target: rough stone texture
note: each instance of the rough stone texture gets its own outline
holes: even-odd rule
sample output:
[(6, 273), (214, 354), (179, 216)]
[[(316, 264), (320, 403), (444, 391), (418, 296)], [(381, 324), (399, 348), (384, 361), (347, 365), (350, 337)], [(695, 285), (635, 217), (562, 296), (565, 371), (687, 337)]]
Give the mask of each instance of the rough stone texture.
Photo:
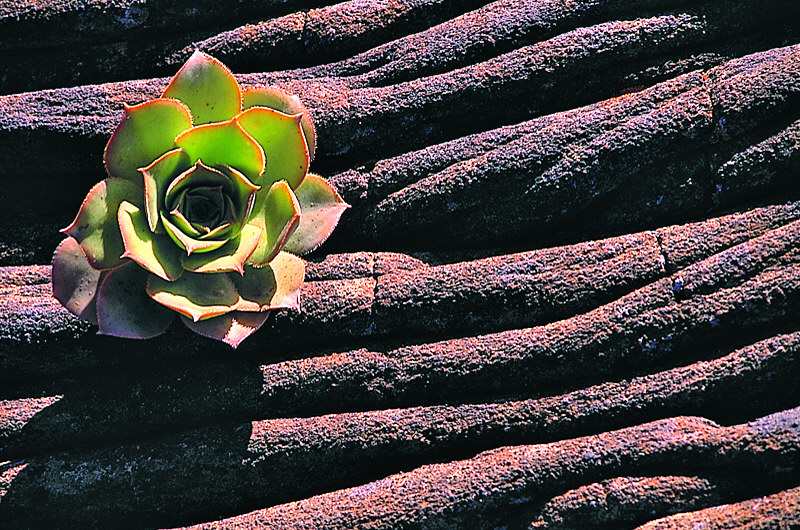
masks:
[(203, 0), (21, 0), (16, 2), (8, 2), (0, 6), (0, 29), (3, 35), (2, 49), (28, 51), (35, 47), (53, 47), (70, 43), (83, 44), (97, 42), (113, 42), (138, 36), (142, 32), (166, 29), (184, 31), (187, 29), (175, 27), (178, 20), (187, 26), (213, 26), (253, 16), (270, 16), (278, 12), (301, 8), (316, 3), (308, 0), (239, 0), (223, 3), (226, 9), (217, 11), (212, 8), (221, 3)]
[(698, 525), (711, 530), (735, 529), (748, 530), (783, 528), (793, 528), (800, 525), (800, 487), (776, 494), (726, 506), (709, 508), (695, 512), (675, 515), (643, 525), (641, 530), (662, 530), (694, 527)]
[[(158, 432), (177, 423), (198, 428), (213, 417), (261, 417), (276, 410), (294, 419), (262, 421), (260, 429), (270, 432), (264, 450), (278, 456), (307, 459), (308, 480), (315, 481), (317, 467), (325, 466), (334, 444), (340, 445), (335, 460), (361, 460), (360, 466), (367, 467), (369, 459), (415, 457), (515, 442), (531, 437), (553, 439), (649, 419), (661, 415), (712, 411), (729, 421), (769, 409), (773, 402), (769, 393), (773, 384), (791, 384), (790, 373), (797, 370), (800, 336), (796, 333), (770, 338), (722, 357), (616, 383), (601, 384), (557, 396), (492, 404), (449, 406), (438, 405), (304, 418), (305, 414), (314, 413), (306, 403), (282, 403), (274, 397), (278, 391), (266, 365), (248, 370), (229, 363), (206, 363), (201, 366), (172, 368), (129, 387), (138, 376), (102, 389), (62, 385), (58, 395), (8, 400), (3, 405), (5, 419), (0, 426), (0, 436), (6, 442), (2, 457), (11, 459), (25, 454), (46, 453), (55, 449), (95, 445), (98, 440), (124, 440), (135, 433)], [(316, 411), (349, 410), (359, 406), (339, 398)], [(308, 381), (309, 391), (324, 393), (324, 382)], [(388, 406), (406, 405), (418, 400), (409, 398), (392, 400)], [(781, 398), (787, 404), (798, 396), (794, 388)], [(572, 410), (569, 417), (562, 415), (565, 408)], [(734, 397), (729, 394), (734, 389), (741, 389)]]
[[(0, 525), (4, 528), (102, 527), (311, 528), (595, 528), (791, 528), (798, 525), (800, 365), (800, 12), (793, 1), (559, 0), (353, 0), (332, 5), (321, 2), (25, 0), (0, 6), (0, 92), (29, 91), (0, 97), (0, 438)], [(309, 255), (300, 312), (280, 312), (236, 351), (175, 326), (162, 337), (142, 342), (102, 337), (67, 313), (49, 294), (51, 251), (89, 187), (103, 177), (100, 153), (125, 104), (155, 97), (194, 44), (231, 64), (243, 85), (276, 84), (299, 94), (317, 119), (320, 147), (311, 168), (334, 182), (352, 207), (322, 251)]]
[[(486, 0), (354, 0), (324, 7), (323, 2), (311, 0), (256, 2), (228, 1), (220, 21), (220, 2), (182, 2), (185, 6), (166, 1), (140, 0), (122, 5), (103, 6), (100, 2), (84, 2), (83, 8), (61, 9), (47, 17), (36, 17), (42, 10), (28, 10), (21, 15), (21, 21), (10, 22), (16, 13), (0, 18), (0, 27), (11, 25), (12, 33), (0, 46), (10, 46), (25, 37), (14, 35), (24, 28), (25, 23), (41, 27), (50, 24), (49, 41), (56, 47), (6, 54), (0, 63), (4, 67), (0, 79), (0, 93), (11, 93), (27, 88), (48, 88), (158, 74), (170, 75), (197, 49), (211, 53), (239, 72), (290, 68), (345, 58), (390, 39), (425, 29), (430, 23), (446, 19), (470, 7), (477, 7)], [(83, 38), (75, 42), (74, 31), (64, 31), (71, 26), (80, 30)], [(55, 60), (63, 66), (56, 70), (47, 67)], [(287, 12), (281, 17), (263, 20), (268, 15)], [(219, 27), (231, 27), (228, 31), (217, 32)], [(255, 19), (261, 22), (237, 25)], [(304, 7), (320, 7), (319, 9), (299, 10)]]
[(586, 524), (607, 525), (611, 523), (627, 523), (633, 520), (646, 520), (659, 515), (692, 510), (721, 503), (723, 498), (728, 498), (742, 487), (737, 483), (698, 477), (672, 476), (651, 477), (619, 477), (580, 487), (553, 498), (543, 506), (532, 511), (537, 513), (526, 527), (533, 529), (567, 529)]
[[(488, 527), (502, 519), (509, 506), (524, 504), (534, 497), (548, 494), (591, 477), (612, 475), (624, 468), (631, 470), (656, 467), (676, 469), (691, 467), (710, 469), (727, 464), (738, 464), (748, 467), (751, 472), (777, 472), (779, 476), (795, 472), (798, 464), (798, 429), (785, 424), (774, 425), (775, 430), (766, 432), (752, 423), (723, 428), (702, 418), (678, 417), (602, 434), (539, 445), (523, 445), (487, 451), (469, 459), (425, 466), (368, 484), (203, 525), (195, 528), (250, 528), (267, 526), (282, 528), (344, 527), (379, 528), (414, 526), (447, 527), (481, 526)], [(796, 506), (796, 497), (789, 496), (787, 504)], [(794, 422), (798, 421), (796, 408), (793, 412)]]
[[(796, 131), (790, 128), (778, 134), (781, 154), (765, 160), (760, 151), (732, 153), (730, 144), (716, 141), (722, 132), (729, 137), (742, 128), (720, 130), (715, 123), (746, 112), (765, 127), (790, 110), (794, 83), (800, 83), (798, 48), (789, 46), (749, 58), (747, 74), (758, 77), (760, 84), (741, 79), (741, 60), (711, 70), (708, 76), (700, 72), (680, 76), (640, 92), (497, 131), (433, 146), (378, 163), (368, 174), (350, 171), (331, 176), (354, 208), (337, 236), (340, 245), (352, 247), (366, 243), (397, 246), (402, 239), (413, 236), (419, 246), (463, 247), (524, 241), (531, 246), (567, 240), (586, 230), (580, 219), (590, 216), (596, 219), (592, 236), (624, 232), (626, 227), (653, 228), (715, 209), (712, 194), (736, 189), (743, 179), (725, 164), (734, 154), (736, 168), (751, 161), (773, 176), (747, 183), (739, 195), (752, 195), (754, 189), (770, 198), (789, 177), (797, 151)], [(75, 157), (90, 147), (99, 151), (118, 114), (113, 109), (142, 89), (154, 96), (163, 82), (86, 87), (0, 98), (0, 105), (9, 111), (0, 116), (0, 137), (8, 140), (0, 150), (1, 174), (42, 173), (42, 168), (55, 163), (61, 170), (40, 175), (55, 190), (52, 196), (35, 204), (49, 215), (65, 215), (79, 206), (83, 188), (55, 175), (80, 171), (79, 183), (98, 172), (99, 163), (87, 168), (88, 157)], [(308, 82), (295, 88), (318, 110), (321, 157), (331, 146), (325, 142), (346, 136), (349, 150), (364, 139), (376, 140), (398, 127), (404, 130), (427, 129), (434, 119), (450, 123), (455, 105), (444, 105), (448, 97), (469, 98), (471, 93), (503, 92), (503, 87), (518, 84), (512, 67), (487, 78), (479, 69), (493, 70), (485, 63), (458, 71), (389, 87), (339, 91), (334, 105), (323, 105), (333, 97), (328, 86)], [(651, 37), (640, 28), (676, 33), (683, 26), (668, 17), (650, 19), (637, 25), (605, 28), (627, 45)], [(27, 187), (14, 183), (3, 194), (1, 218), (28, 217), (33, 210)], [(723, 103), (714, 103), (710, 97), (735, 81), (743, 97), (728, 113)], [(505, 55), (494, 61), (522, 66), (523, 57)], [(36, 155), (22, 153), (10, 147), (24, 141)], [(88, 116), (74, 114), (87, 98), (99, 106), (79, 110)], [(691, 158), (674, 162), (676, 152), (688, 151)], [(719, 171), (714, 171), (713, 157), (721, 157)], [(32, 109), (46, 109), (43, 115), (31, 115)], [(723, 79), (720, 90), (709, 79)], [(477, 111), (487, 98), (469, 106)], [(532, 69), (525, 74), (526, 82), (533, 82)], [(626, 38), (617, 33), (635, 31)], [(516, 219), (512, 227), (503, 218)], [(726, 208), (736, 203), (725, 199)]]
[[(572, 326), (600, 329), (609, 323), (609, 312), (595, 307), (604, 301), (626, 309), (624, 314), (633, 315), (634, 307), (646, 314), (661, 305), (660, 319), (668, 326), (664, 311), (672, 311), (679, 321), (691, 321), (691, 315), (681, 315), (686, 306), (702, 313), (721, 313), (723, 305), (683, 296), (692, 287), (688, 280), (700, 270), (723, 286), (726, 281), (736, 285), (743, 300), (725, 299), (725, 312), (738, 308), (734, 314), (746, 322), (763, 318), (751, 304), (763, 304), (783, 319), (795, 294), (794, 282), (781, 286), (778, 298), (748, 287), (747, 281), (758, 283), (779, 273), (791, 279), (800, 227), (797, 203), (662, 229), (661, 234), (691, 234), (704, 243), (685, 250), (686, 239), (643, 233), (605, 240), (457, 263), (430, 266), (406, 255), (404, 263), (417, 263), (415, 272), (376, 273), (360, 276), (341, 267), (348, 279), (326, 279), (309, 282), (304, 288), (300, 313), (278, 312), (261, 333), (270, 347), (270, 357), (302, 357), (309, 347), (331, 348), (357, 340), (377, 340), (399, 336), (432, 337), (451, 336), (470, 331), (513, 330), (496, 336), (503, 343), (514, 344), (527, 335), (516, 328), (549, 322), (569, 336)], [(179, 327), (172, 334), (182, 347), (156, 351), (138, 348), (137, 344), (94, 335), (93, 328), (74, 318), (49, 296), (49, 266), (0, 268), (4, 286), (0, 308), (6, 317), (0, 324), (0, 381), (93, 368), (118, 366), (130, 361), (145, 362), (225, 353), (227, 347), (200, 340)], [(362, 264), (361, 271), (370, 263), (366, 253), (330, 256), (324, 261)], [(249, 341), (240, 346), (239, 354), (263, 358), (264, 345)], [(682, 251), (685, 269), (665, 268), (666, 258)], [(727, 263), (747, 259), (748, 269), (726, 270)], [(469, 339), (474, 344), (491, 344), (491, 338)], [(628, 293), (637, 286), (644, 286), (617, 301), (615, 294)], [(425, 259), (448, 261), (448, 255), (429, 256)], [(386, 261), (385, 253), (376, 253), (377, 262)], [(554, 322), (572, 314), (572, 319)], [(392, 262), (402, 259), (393, 253)], [(447, 349), (447, 341), (437, 347)]]

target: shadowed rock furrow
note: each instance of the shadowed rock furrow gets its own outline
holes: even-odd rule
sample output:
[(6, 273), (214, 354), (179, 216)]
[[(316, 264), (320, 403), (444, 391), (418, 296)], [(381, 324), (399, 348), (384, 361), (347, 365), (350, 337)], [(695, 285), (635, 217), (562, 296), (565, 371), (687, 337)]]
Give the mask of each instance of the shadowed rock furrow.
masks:
[[(796, 126), (784, 130), (768, 142), (781, 144), (735, 155), (733, 161), (716, 170), (709, 167), (701, 148), (715, 149), (716, 138), (743, 133), (747, 125), (776, 119), (783, 113), (796, 114), (800, 74), (796, 49), (787, 48), (770, 53), (710, 70), (709, 78), (699, 73), (685, 75), (632, 96), (636, 102), (613, 100), (558, 116), (541, 118), (529, 124), (531, 132), (514, 131), (495, 145), (492, 139), (460, 160), (445, 150), (449, 165), (427, 163), (433, 170), (412, 183), (391, 181), (391, 176), (402, 172), (368, 174), (350, 181), (378, 189), (374, 192), (381, 200), (373, 207), (353, 211), (356, 223), (361, 212), (368, 212), (360, 231), (370, 240), (385, 241), (393, 234), (412, 235), (442, 244), (452, 240), (479, 243), (488, 239), (521, 237), (548, 226), (557, 231), (565, 221), (574, 223), (567, 228), (577, 232), (576, 223), (590, 212), (593, 202), (604, 199), (633, 214), (647, 213), (643, 222), (652, 225), (664, 211), (681, 217), (712, 208), (711, 194), (744, 195), (769, 189), (771, 178), (756, 180), (735, 176), (735, 168), (757, 169), (786, 179), (800, 159)], [(694, 169), (678, 162), (677, 171), (664, 171), (679, 153), (699, 158)], [(400, 164), (435, 154), (436, 146), (415, 155), (400, 157)], [(692, 190), (680, 189), (687, 176), (695, 178), (696, 196), (685, 203)], [(678, 189), (678, 208), (665, 189)], [(733, 105), (726, 93), (747, 94)], [(514, 218), (514, 231), (502, 219)], [(601, 216), (593, 215), (596, 224), (606, 224)], [(765, 158), (763, 150), (776, 154)]]
[[(275, 419), (243, 424), (223, 424), (158, 439), (82, 453), (77, 451), (19, 459), (14, 465), (24, 467), (10, 482), (0, 507), (0, 516), (20, 524), (48, 524), (70, 509), (72, 524), (101, 524), (112, 519), (126, 527), (135, 513), (137, 524), (172, 524), (183, 519), (196, 519), (209, 511), (220, 513), (273, 504), (381, 476), (408, 466), (467, 453), (477, 448), (544, 440), (556, 440), (632, 424), (654, 417), (697, 408), (726, 411), (732, 396), (745, 407), (739, 415), (770, 406), (766, 373), (781, 385), (797, 362), (798, 333), (762, 342), (719, 359), (615, 384), (609, 383), (560, 396), (518, 402), (380, 411), (306, 418)], [(664, 467), (667, 462), (645, 462), (680, 443), (680, 434), (662, 427), (648, 437), (629, 436), (616, 445), (622, 454), (605, 459), (600, 453), (586, 459), (589, 447), (580, 451), (546, 450), (554, 464), (577, 473), (572, 482), (545, 481), (552, 495), (562, 486), (573, 486), (624, 471), (630, 473), (654, 469), (686, 470), (706, 467), (706, 458), (683, 459), (681, 468)], [(749, 440), (739, 448), (708, 448), (711, 454), (743, 457), (736, 461), (740, 472), (755, 464), (766, 475), (748, 486), (762, 492), (768, 483), (793, 477), (798, 441), (781, 446), (779, 432), (758, 433), (764, 441)], [(48, 512), (29, 509), (41, 494), (49, 495)], [(613, 448), (613, 433), (600, 435), (592, 445)], [(781, 453), (771, 457), (772, 465), (757, 465), (769, 450)], [(101, 509), (111, 498), (117, 508), (113, 514)], [(140, 491), (144, 498), (130, 499), (129, 490)], [(610, 469), (593, 469), (604, 461)], [(343, 517), (355, 517), (356, 510), (343, 513)], [(568, 446), (581, 440), (550, 444)], [(787, 435), (797, 437), (797, 429), (790, 429)], [(394, 508), (402, 515), (402, 503)], [(296, 517), (308, 516), (298, 509)], [(573, 412), (565, 417), (565, 406)]]
[[(559, 244), (587, 231), (597, 236), (672, 223), (722, 207), (729, 208), (754, 196), (782, 200), (799, 193), (791, 178), (800, 154), (796, 124), (767, 133), (779, 117), (797, 114), (798, 71), (797, 48), (789, 47), (738, 60), (709, 73), (721, 83), (718, 91), (699, 74), (690, 74), (638, 93), (445, 143), (378, 162), (371, 170), (350, 170), (329, 176), (352, 205), (330, 244), (350, 248), (372, 241), (385, 245), (402, 233), (405, 242), (416, 230), (418, 245), (437, 241), (462, 246), (472, 241), (497, 243), (498, 230), (506, 245)], [(55, 229), (68, 223), (71, 213), (65, 213), (55, 226), (37, 220), (9, 221), (0, 231), (3, 263), (17, 264), (31, 255), (38, 263), (48, 263), (51, 250), (59, 241)], [(18, 184), (7, 187), (5, 215), (21, 209), (39, 216), (64, 209), (72, 195), (76, 205), (83, 197), (83, 189), (68, 179), (59, 179), (62, 193), (49, 194), (31, 210), (28, 189)], [(23, 105), (62, 105), (51, 99), (49, 95), (36, 104), (27, 95), (5, 98), (21, 109), (7, 119), (7, 123), (20, 122)], [(75, 119), (51, 117), (41, 133), (53, 127), (76, 126), (97, 125), (98, 115)], [(69, 159), (79, 154), (51, 146), (57, 154), (59, 167), (70, 167)], [(16, 149), (9, 168), (25, 174), (35, 170), (21, 163)], [(755, 146), (735, 144), (736, 135), (756, 135)], [(498, 219), (517, 215), (513, 230)], [(742, 93), (742, 102), (731, 103), (727, 93)], [(591, 215), (595, 221), (588, 225), (580, 221), (583, 215)], [(94, 101), (107, 97), (95, 92), (91, 97)], [(114, 126), (111, 115), (102, 122)], [(509, 193), (509, 186), (519, 187), (517, 193)], [(676, 149), (684, 152), (675, 162)], [(114, 96), (120, 105), (125, 96)], [(723, 109), (732, 104), (730, 116)], [(69, 112), (70, 103), (59, 112)]]
[[(184, 31), (189, 28), (225, 23), (253, 16), (268, 16), (313, 5), (321, 5), (322, 1), (300, 0), (239, 0), (235, 1), (181, 0), (84, 0), (78, 2), (65, 2), (57, 0), (7, 2), (0, 6), (0, 32), (4, 36), (0, 42), (0, 50), (22, 51), (31, 49), (85, 44), (95, 42), (111, 43), (126, 39), (140, 38), (155, 30), (175, 30)], [(224, 9), (212, 9), (223, 5)]]
[[(564, 34), (552, 40), (522, 48), (488, 61), (450, 72), (388, 87), (350, 90), (334, 82), (299, 81), (283, 85), (301, 96), (310, 106), (318, 124), (320, 158), (343, 152), (363, 152), (407, 150), (432, 142), (519, 120), (527, 115), (526, 109), (539, 106), (535, 114), (556, 110), (551, 103), (569, 106), (578, 102), (563, 102), (547, 90), (562, 92), (573, 77), (586, 75), (588, 66), (599, 71), (572, 93), (594, 90), (591, 100), (604, 92), (591, 88), (614, 70), (605, 66), (644, 60), (642, 54), (665, 53), (676, 46), (692, 44), (693, 39), (710, 39), (715, 15), (681, 13), (629, 22), (612, 22)], [(158, 94), (166, 80), (153, 80), (63, 89), (0, 98), (0, 138), (6, 147), (23, 143), (30, 147), (22, 152), (13, 148), (0, 149), (3, 174), (26, 174), (44, 179), (54, 192), (39, 200), (32, 211), (27, 191), (11, 185), (4, 195), (3, 210), (7, 220), (20, 216), (31, 217), (31, 212), (45, 212), (49, 215), (73, 210), (83, 197), (77, 191), (103, 177), (99, 158), (85, 155), (99, 152), (117, 121), (122, 102), (134, 103)], [(752, 63), (764, 63), (762, 75), (769, 81), (771, 69), (785, 69), (792, 77), (792, 47), (753, 58)], [(702, 98), (685, 110), (687, 117), (701, 109), (709, 123), (710, 105)], [(464, 192), (464, 200), (495, 173), (511, 170), (507, 167), (492, 171)], [(262, 74), (240, 76), (245, 84), (267, 81)], [(652, 149), (667, 148), (670, 140), (652, 136)], [(604, 48), (604, 54), (593, 54), (592, 46)], [(718, 16), (726, 16), (741, 23), (741, 19), (721, 12)], [(493, 102), (505, 98), (505, 104), (499, 108)], [(56, 180), (50, 167), (60, 167)], [(676, 111), (666, 118), (680, 119)], [(454, 131), (436, 131), (445, 125)], [(501, 116), (513, 110), (513, 117)], [(467, 118), (471, 124), (458, 124)], [(687, 134), (683, 128), (673, 132)], [(702, 85), (687, 87), (702, 90)], [(526, 100), (516, 105), (515, 99)]]
[[(26, 92), (0, 97), (0, 442), (0, 526), (14, 528), (90, 527), (323, 528), (684, 528), (787, 528), (799, 525), (800, 401), (800, 118), (800, 5), (791, 0), (580, 0), (347, 0), (333, 5), (312, 0), (193, 2), (183, 0), (27, 0), (0, 5), (0, 89)], [(100, 154), (123, 108), (157, 96), (194, 47), (212, 53), (232, 68), (243, 87), (273, 84), (299, 95), (313, 114), (319, 138), (312, 170), (331, 180), (351, 207), (321, 253), (310, 254), (300, 311), (276, 313), (236, 351), (176, 324), (156, 340), (132, 341), (96, 335), (96, 328), (71, 316), (50, 295), (51, 254), (88, 188), (105, 176)], [(40, 87), (121, 81), (30, 92)]]
[(647, 521), (655, 517), (699, 509), (720, 504), (732, 498), (742, 498), (746, 488), (740, 483), (727, 479), (672, 475), (651, 477), (619, 477), (579, 487), (553, 498), (542, 506), (533, 508), (527, 513), (516, 518), (522, 523), (512, 524), (508, 528), (546, 529), (550, 530), (575, 528), (584, 525), (608, 525), (613, 523), (629, 525), (634, 521)]
[[(394, 457), (400, 460), (437, 456), (474, 447), (519, 443), (531, 436), (551, 440), (638, 422), (671, 414), (695, 414), (702, 411), (729, 422), (764, 413), (780, 403), (770, 396), (770, 388), (784, 383), (791, 388), (791, 373), (797, 369), (800, 335), (796, 333), (771, 338), (718, 358), (614, 384), (604, 384), (558, 396), (497, 404), (428, 407), (302, 419), (266, 421), (264, 429), (270, 433), (270, 458), (290, 458), (298, 470), (305, 465), (311, 478), (329, 458), (343, 469), (370, 469), (369, 460)], [(275, 414), (300, 415), (347, 410), (354, 406), (334, 401), (290, 404), (276, 411), (269, 397), (271, 390), (262, 375), (269, 367), (246, 367), (229, 361), (186, 367), (166, 367), (156, 374), (131, 372), (98, 389), (77, 381), (60, 390), (62, 394), (4, 400), (0, 436), (3, 459), (18, 459), (36, 454), (110, 444), (228, 421), (261, 418)], [(793, 387), (780, 400), (788, 407), (798, 396)], [(387, 403), (394, 407), (410, 403), (404, 400)], [(332, 470), (332, 476), (344, 477), (340, 471)], [(352, 459), (352, 467), (341, 464)], [(570, 415), (560, 413), (569, 407)]]
[[(238, 72), (296, 68), (344, 58), (457, 15), (485, 3), (486, 0), (455, 1), (451, 0), (353, 0), (323, 7), (321, 2), (307, 0), (289, 5), (243, 6), (235, 2), (226, 17), (230, 20), (249, 14), (248, 20), (264, 21), (240, 26), (221, 33), (191, 23), (192, 16), (181, 16), (189, 11), (196, 19), (201, 11), (208, 18), (221, 10), (200, 6), (190, 9), (173, 8), (170, 13), (161, 11), (162, 20), (149, 21), (144, 6), (144, 28), (139, 28), (125, 39), (108, 42), (72, 44), (66, 52), (58, 48), (42, 49), (37, 47), (5, 56), (1, 62), (5, 70), (0, 80), (0, 92), (7, 93), (38, 88), (48, 88), (172, 74), (197, 48), (210, 53)], [(321, 8), (294, 12), (278, 18), (266, 18), (271, 15), (316, 5)], [(154, 25), (168, 22), (176, 31), (166, 33)], [(56, 60), (63, 66), (56, 70), (48, 67)], [(137, 23), (133, 16), (124, 21), (130, 25)], [(97, 22), (82, 22), (78, 24), (96, 27)]]
[(773, 473), (786, 465), (781, 482), (787, 482), (787, 476), (798, 466), (798, 431), (789, 424), (797, 418), (797, 409), (780, 414), (776, 420), (769, 417), (747, 424), (723, 428), (703, 418), (683, 417), (664, 420), (601, 434), (543, 445), (525, 445), (488, 451), (470, 459), (426, 466), (368, 484), (197, 526), (196, 528), (251, 528), (257, 526), (285, 528), (354, 527), (365, 528), (389, 528), (422, 526), (443, 528), (488, 527), (500, 524), (522, 504), (595, 479), (612, 476), (620, 470), (667, 469), (674, 470), (739, 466), (740, 472)]
[(764, 530), (776, 528), (794, 528), (800, 525), (800, 488), (794, 488), (772, 495), (745, 501), (739, 503), (708, 508), (694, 512), (674, 515), (642, 525), (639, 530), (667, 530), (694, 527), (700, 525), (707, 530), (723, 530), (727, 529), (750, 530)]
[[(305, 284), (301, 313), (279, 312), (253, 340), (243, 344), (239, 351), (244, 355), (275, 360), (307, 353), (309, 347), (327, 347), (352, 340), (369, 341), (412, 332), (419, 336), (456, 335), (460, 332), (489, 331), (523, 327), (555, 320), (544, 308), (562, 317), (590, 310), (646, 283), (694, 263), (735, 245), (760, 257), (761, 243), (792, 246), (799, 211), (796, 203), (656, 231), (595, 242), (432, 267), (410, 257), (394, 254), (354, 254), (329, 259), (331, 263), (311, 266), (311, 275), (321, 280)], [(202, 357), (230, 356), (227, 347), (199, 338), (176, 325), (158, 350), (138, 347), (138, 343), (94, 335), (94, 327), (71, 316), (50, 296), (49, 267), (3, 268), (3, 319), (0, 329), (0, 373), (5, 381), (135, 363)], [(632, 300), (654, 299), (668, 305), (674, 295), (667, 279), (649, 286)], [(325, 268), (337, 267), (348, 279), (326, 280)], [(389, 264), (396, 265), (418, 272), (381, 274)], [(486, 308), (509, 303), (506, 311), (490, 311)], [(786, 280), (787, 296), (792, 296), (793, 282)], [(763, 294), (751, 291), (755, 301), (763, 299)], [(433, 297), (426, 293), (429, 286), (439, 294)], [(516, 340), (513, 332), (500, 342)], [(782, 278), (770, 277), (783, 289)], [(697, 310), (717, 312), (719, 307)]]

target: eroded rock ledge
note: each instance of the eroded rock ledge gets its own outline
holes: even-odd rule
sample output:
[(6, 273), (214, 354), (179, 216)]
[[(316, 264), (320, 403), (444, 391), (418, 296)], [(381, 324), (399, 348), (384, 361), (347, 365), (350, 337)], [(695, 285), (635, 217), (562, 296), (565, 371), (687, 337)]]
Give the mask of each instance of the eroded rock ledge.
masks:
[[(62, 2), (39, 0), (0, 7), (0, 81), (0, 100), (0, 414), (0, 521), (12, 528), (92, 527), (307, 528), (520, 528), (633, 527), (786, 528), (800, 525), (800, 431), (798, 427), (800, 328), (800, 16), (791, 0), (692, 2), (677, 0), (550, 1), (353, 0), (334, 5), (311, 1), (194, 3), (133, 0)], [(323, 254), (311, 254), (300, 312), (278, 312), (236, 352), (176, 326), (159, 339), (140, 342), (102, 337), (67, 313), (50, 295), (49, 264), (53, 249), (88, 187), (104, 177), (99, 155), (123, 104), (156, 96), (194, 45), (215, 54), (239, 72), (243, 85), (276, 84), (299, 94), (311, 106), (321, 138), (312, 168), (334, 182), (352, 206)]]

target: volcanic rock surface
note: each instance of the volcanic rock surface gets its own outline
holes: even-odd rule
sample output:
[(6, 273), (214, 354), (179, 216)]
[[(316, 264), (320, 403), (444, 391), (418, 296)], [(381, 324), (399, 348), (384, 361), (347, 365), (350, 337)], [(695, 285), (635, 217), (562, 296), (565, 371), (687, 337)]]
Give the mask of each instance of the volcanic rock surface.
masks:
[[(30, 0), (0, 5), (0, 208), (0, 528), (647, 528), (800, 528), (800, 110), (800, 7), (792, 0), (582, 0), (352, 0), (331, 6), (320, 1)], [(155, 97), (195, 47), (217, 56), (234, 70), (243, 86), (274, 84), (301, 96), (317, 123), (318, 151), (311, 168), (333, 182), (351, 206), (331, 240), (309, 257), (300, 312), (279, 312), (236, 351), (176, 326), (158, 339), (131, 341), (96, 335), (96, 328), (71, 316), (51, 295), (49, 261), (61, 235), (91, 185), (104, 178), (101, 152), (125, 104)]]

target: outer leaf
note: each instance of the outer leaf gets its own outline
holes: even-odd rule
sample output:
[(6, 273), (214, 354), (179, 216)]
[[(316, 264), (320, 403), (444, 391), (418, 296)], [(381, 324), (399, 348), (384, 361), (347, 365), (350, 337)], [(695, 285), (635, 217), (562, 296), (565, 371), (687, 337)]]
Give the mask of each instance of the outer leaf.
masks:
[(242, 173), (251, 181), (256, 183), (264, 171), (266, 163), (264, 152), (258, 143), (250, 136), (246, 132), (236, 120), (228, 121), (195, 127), (184, 132), (175, 139), (175, 145), (185, 150), (190, 157), (192, 164), (201, 159), (208, 166), (226, 165), (234, 167)]
[(67, 237), (60, 243), (55, 252), (53, 260), (52, 275), (53, 296), (68, 310), (79, 318), (97, 324), (96, 299), (99, 285), (104, 273), (91, 267), (82, 248), (74, 237)]
[(183, 102), (191, 111), (195, 125), (229, 120), (241, 110), (241, 93), (237, 82), (230, 70), (217, 60), (201, 51), (196, 51), (177, 73), (163, 93), (162, 98), (174, 98)]
[(126, 338), (149, 338), (162, 334), (169, 326), (176, 316), (172, 311), (156, 303), (146, 295), (145, 286), (148, 278), (153, 276), (134, 263), (128, 263), (109, 272), (100, 288), (97, 307), (100, 334), (109, 335)]
[(124, 250), (122, 237), (117, 222), (117, 210), (123, 201), (141, 203), (141, 189), (126, 180), (114, 178), (108, 178), (94, 186), (89, 192), (72, 224), (61, 231), (73, 237), (81, 244), (92, 267), (99, 269), (107, 269), (119, 265), (122, 261), (121, 256)]
[(249, 312), (255, 312), (266, 311), (273, 308), (272, 302), (277, 292), (278, 286), (274, 271), (269, 265), (262, 268), (257, 268), (250, 266), (246, 266), (242, 275), (238, 276), (234, 275), (230, 275), (231, 280), (234, 284), (239, 295), (239, 300), (236, 307), (237, 310)]
[(270, 305), (271, 308), (284, 308), (299, 309), (299, 301), (300, 289), (304, 280), (305, 266), (305, 262), (296, 256), (286, 252), (280, 252), (270, 264), (276, 279), (277, 288)]
[(196, 322), (183, 316), (181, 318), (184, 324), (190, 329), (203, 336), (225, 342), (235, 349), (245, 339), (261, 327), (269, 316), (269, 312), (245, 312), (235, 311), (224, 315)]
[(310, 114), (297, 96), (286, 92), (276, 87), (256, 87), (246, 89), (242, 92), (243, 110), (258, 106), (274, 109), (286, 114), (293, 115), (302, 114), (302, 118), (300, 123), (305, 137), (309, 152), (309, 156), (312, 160), (315, 152), (316, 138), (316, 134)]
[(279, 181), (272, 185), (266, 194), (259, 194), (252, 217), (248, 223), (261, 229), (262, 233), (258, 246), (247, 262), (257, 267), (267, 265), (281, 250), (299, 222), (301, 213), (300, 204), (286, 181)]
[(183, 272), (183, 268), (180, 262), (180, 251), (162, 234), (157, 234), (150, 231), (145, 214), (138, 208), (129, 202), (122, 202), (119, 208), (117, 218), (125, 249), (123, 256), (131, 259), (152, 273), (167, 280), (176, 280)]
[(163, 305), (197, 321), (225, 314), (234, 309), (239, 299), (237, 292), (232, 282), (227, 274), (198, 274), (186, 271), (178, 280), (172, 282), (166, 281), (156, 276), (151, 275), (147, 284), (147, 292), (152, 299)]
[(237, 117), (238, 123), (243, 127), (245, 131), (257, 141), (264, 151), (268, 163), (264, 173), (259, 180), (254, 182), (268, 189), (275, 181), (286, 180), (293, 190), (301, 183), (308, 169), (310, 161), (308, 147), (300, 125), (301, 115), (288, 115), (272, 109), (257, 107), (245, 111)]
[(281, 252), (272, 261), (269, 266), (261, 268), (245, 267), (244, 276), (228, 275), (235, 285), (240, 298), (236, 309), (247, 311), (259, 311), (282, 308), (299, 309), (299, 294), (304, 278), (305, 269), (303, 260), (289, 253)]
[(298, 227), (288, 240), (284, 248), (286, 251), (298, 254), (303, 254), (315, 250), (329, 237), (344, 211), (350, 206), (343, 201), (335, 189), (324, 179), (314, 174), (308, 174), (296, 191), (297, 198), (301, 206), (302, 214)]
[(213, 273), (235, 271), (244, 274), (244, 263), (257, 247), (261, 234), (261, 230), (247, 224), (239, 235), (218, 250), (208, 254), (193, 254), (183, 259), (184, 268), (191, 271), (201, 273)]
[(156, 159), (172, 149), (176, 137), (182, 132), (191, 127), (192, 121), (188, 108), (179, 101), (172, 99), (156, 99), (131, 107), (125, 105), (123, 119), (114, 132), (105, 149), (104, 160), (107, 171), (113, 177), (124, 178), (138, 185), (142, 182), (138, 169), (149, 165)]
[(164, 210), (164, 202), (167, 188), (175, 177), (190, 168), (189, 157), (182, 149), (175, 149), (163, 155), (147, 167), (139, 170), (143, 176), (145, 207), (149, 226), (151, 231), (156, 230), (160, 212)]

